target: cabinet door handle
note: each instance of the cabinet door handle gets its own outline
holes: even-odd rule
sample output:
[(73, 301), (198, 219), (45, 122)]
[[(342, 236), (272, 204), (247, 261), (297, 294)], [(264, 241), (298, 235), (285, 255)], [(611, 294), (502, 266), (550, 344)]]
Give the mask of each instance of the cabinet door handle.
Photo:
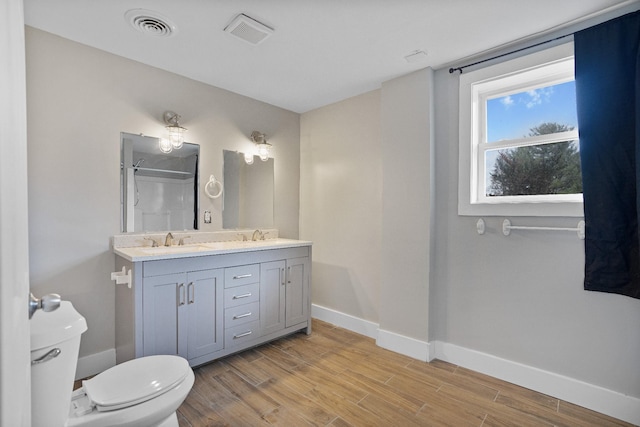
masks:
[(287, 276), (288, 278), (287, 283), (291, 284), (291, 267), (289, 267), (291, 266), (287, 267)]
[(282, 268), (281, 271), (281, 285), (284, 286), (285, 286), (286, 277), (284, 268)]
[(252, 277), (252, 274), (242, 274), (244, 275), (239, 275), (233, 276), (233, 279), (240, 279)]
[(233, 316), (233, 320), (239, 319), (250, 316), (253, 314), (250, 312), (249, 312), (242, 314)]
[(241, 333), (233, 336), (233, 339), (235, 339), (247, 336), (253, 333), (251, 332), (253, 331), (246, 331), (248, 332)]
[(178, 285), (178, 289), (179, 297), (178, 295), (179, 302), (179, 306), (181, 306), (185, 304), (185, 288), (183, 283), (181, 283)]
[(189, 297), (188, 304), (193, 304), (195, 299), (195, 287), (193, 282), (190, 282), (187, 286), (187, 294)]
[(239, 299), (246, 298), (252, 296), (252, 293), (249, 293), (251, 292), (240, 295), (234, 295), (232, 299)]

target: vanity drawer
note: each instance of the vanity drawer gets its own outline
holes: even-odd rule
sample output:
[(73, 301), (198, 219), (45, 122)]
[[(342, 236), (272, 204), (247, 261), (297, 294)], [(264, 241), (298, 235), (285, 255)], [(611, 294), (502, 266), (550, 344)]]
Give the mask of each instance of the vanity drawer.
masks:
[(259, 302), (252, 302), (254, 303), (245, 304), (230, 308), (225, 309), (225, 329), (233, 328), (237, 325), (241, 325), (247, 323), (259, 320)]
[(252, 322), (234, 327), (233, 328), (225, 329), (225, 348), (232, 348), (246, 342), (259, 338), (259, 331), (260, 323), (261, 322), (257, 321)]
[(259, 301), (259, 283), (248, 284), (250, 285), (239, 286), (224, 290), (224, 305), (225, 309), (241, 305)]
[(229, 288), (259, 282), (260, 268), (259, 264), (253, 264), (241, 266), (225, 268), (225, 282), (224, 287)]

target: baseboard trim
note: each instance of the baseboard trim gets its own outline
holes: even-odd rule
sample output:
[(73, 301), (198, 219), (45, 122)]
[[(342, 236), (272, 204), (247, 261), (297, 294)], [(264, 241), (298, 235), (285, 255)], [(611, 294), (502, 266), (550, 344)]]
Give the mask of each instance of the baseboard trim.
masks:
[(488, 354), (436, 340), (432, 344), (435, 358), (521, 386), (619, 419), (640, 426), (640, 399), (571, 378)]
[(314, 304), (312, 304), (312, 317), (352, 331), (370, 338), (377, 339), (379, 325), (376, 323), (355, 317), (338, 311)]
[(413, 358), (422, 361), (426, 362), (433, 359), (430, 355), (430, 347), (429, 343), (381, 329), (379, 329), (376, 344), (381, 347)]
[(423, 361), (429, 361), (433, 359), (430, 349), (429, 343), (418, 340), (385, 330), (379, 328), (379, 324), (352, 316), (320, 305), (312, 304), (312, 317), (324, 321), (360, 334), (376, 340), (376, 344), (381, 347)]
[(116, 365), (116, 353), (115, 349), (110, 349), (102, 352), (80, 357), (77, 364), (75, 379), (83, 379), (100, 373)]

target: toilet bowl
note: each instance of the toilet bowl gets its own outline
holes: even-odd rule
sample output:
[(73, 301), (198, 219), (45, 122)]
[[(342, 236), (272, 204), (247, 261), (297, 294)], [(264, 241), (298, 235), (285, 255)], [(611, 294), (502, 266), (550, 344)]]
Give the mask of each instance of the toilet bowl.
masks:
[(81, 335), (87, 328), (85, 319), (74, 309), (70, 302), (63, 301), (57, 310), (49, 312), (36, 311), (31, 320), (31, 347), (32, 373), (31, 377), (32, 403), (32, 427), (123, 426), (178, 427), (176, 411), (186, 397), (194, 383), (194, 374), (187, 361), (181, 357), (165, 355), (139, 358), (115, 366), (84, 382), (79, 390), (72, 391)]

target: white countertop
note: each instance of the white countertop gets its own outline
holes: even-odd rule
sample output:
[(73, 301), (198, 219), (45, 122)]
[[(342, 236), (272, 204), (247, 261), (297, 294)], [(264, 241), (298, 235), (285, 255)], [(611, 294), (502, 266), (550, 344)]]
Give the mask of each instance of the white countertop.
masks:
[(279, 249), (292, 247), (311, 246), (313, 242), (309, 241), (278, 238), (269, 239), (254, 241), (230, 241), (201, 243), (167, 247), (161, 246), (153, 248), (148, 246), (142, 247), (121, 247), (113, 249), (114, 253), (132, 262), (182, 258), (244, 252), (249, 252), (259, 250)]

